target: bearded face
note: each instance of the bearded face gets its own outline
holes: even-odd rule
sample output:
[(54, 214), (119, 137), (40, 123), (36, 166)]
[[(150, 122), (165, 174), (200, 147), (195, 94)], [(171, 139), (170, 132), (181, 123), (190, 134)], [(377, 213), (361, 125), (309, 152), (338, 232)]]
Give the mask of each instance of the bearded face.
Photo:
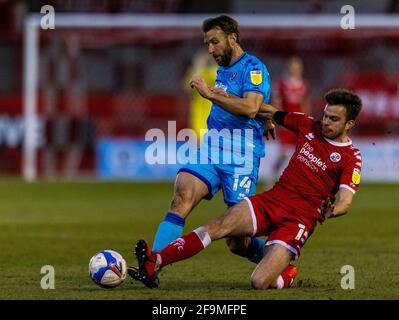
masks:
[(228, 66), (231, 62), (232, 57), (233, 53), (233, 50), (228, 40), (228, 36), (219, 28), (215, 28), (210, 30), (205, 34), (204, 41), (208, 47), (208, 51), (213, 57), (218, 65), (224, 67)]

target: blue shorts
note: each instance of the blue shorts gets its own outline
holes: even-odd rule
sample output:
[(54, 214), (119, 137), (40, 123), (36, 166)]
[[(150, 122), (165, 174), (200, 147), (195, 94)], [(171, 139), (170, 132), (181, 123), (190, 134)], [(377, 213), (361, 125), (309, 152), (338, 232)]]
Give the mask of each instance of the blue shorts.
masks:
[(256, 157), (255, 156), (248, 167), (248, 163), (245, 165), (219, 164), (215, 164), (210, 161), (206, 163), (188, 164), (182, 167), (178, 172), (185, 172), (193, 175), (201, 180), (207, 185), (209, 192), (203, 199), (211, 200), (215, 194), (221, 189), (223, 190), (224, 200), (228, 206), (232, 206), (246, 197), (256, 194), (256, 186), (258, 178), (258, 173), (260, 161), (260, 158)]

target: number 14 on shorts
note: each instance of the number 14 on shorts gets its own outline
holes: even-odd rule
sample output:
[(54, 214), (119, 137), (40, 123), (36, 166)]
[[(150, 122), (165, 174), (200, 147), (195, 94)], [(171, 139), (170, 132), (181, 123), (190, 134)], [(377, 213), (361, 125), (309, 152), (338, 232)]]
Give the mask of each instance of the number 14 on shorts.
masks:
[[(238, 190), (238, 186), (245, 189), (245, 193), (248, 194), (250, 190), (252, 181), (250, 179), (248, 176), (242, 176), (244, 177), (236, 176), (235, 174), (234, 178), (233, 191), (237, 191)], [(241, 182), (240, 180), (241, 177)]]

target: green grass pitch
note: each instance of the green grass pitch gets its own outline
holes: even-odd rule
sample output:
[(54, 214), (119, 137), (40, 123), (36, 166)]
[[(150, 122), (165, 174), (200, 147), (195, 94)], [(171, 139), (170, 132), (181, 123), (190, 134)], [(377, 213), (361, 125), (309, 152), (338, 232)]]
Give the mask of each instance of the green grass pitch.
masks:
[[(69, 183), (45, 182), (28, 184), (14, 180), (3, 180), (0, 184), (1, 193), (0, 210), (0, 263), (1, 267), (0, 288), (0, 299), (212, 299), (399, 299), (399, 184), (363, 184), (355, 198), (352, 209), (347, 216), (327, 221), (316, 229), (303, 249), (301, 258), (294, 263), (300, 268), (293, 289), (258, 291), (250, 289), (250, 275), (255, 265), (229, 252), (223, 240), (214, 243), (208, 248), (193, 258), (165, 267), (159, 288), (151, 290), (128, 279), (117, 288), (108, 290), (96, 286), (88, 276), (88, 261), (95, 252), (104, 249), (113, 249), (121, 253), (129, 264), (136, 264), (131, 249), (140, 237), (152, 241), (155, 230), (167, 210), (172, 193), (173, 184), (95, 183)], [(187, 221), (185, 231), (190, 231), (224, 212), (225, 208), (220, 194), (214, 200), (201, 202)], [(55, 269), (55, 290), (43, 290), (39, 284), (43, 276), (40, 272), (42, 265), (52, 265)], [(355, 290), (343, 290), (340, 285), (343, 275), (340, 271), (343, 265), (352, 265), (355, 270)]]

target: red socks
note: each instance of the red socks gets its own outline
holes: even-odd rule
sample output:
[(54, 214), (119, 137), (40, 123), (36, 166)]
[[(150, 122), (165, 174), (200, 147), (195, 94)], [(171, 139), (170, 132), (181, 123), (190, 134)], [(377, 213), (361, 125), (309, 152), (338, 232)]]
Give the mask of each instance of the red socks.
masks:
[(174, 262), (186, 259), (198, 253), (205, 248), (201, 240), (195, 232), (192, 232), (187, 235), (181, 237), (177, 239), (172, 242), (162, 250), (159, 253), (162, 259), (161, 266), (165, 266)]

